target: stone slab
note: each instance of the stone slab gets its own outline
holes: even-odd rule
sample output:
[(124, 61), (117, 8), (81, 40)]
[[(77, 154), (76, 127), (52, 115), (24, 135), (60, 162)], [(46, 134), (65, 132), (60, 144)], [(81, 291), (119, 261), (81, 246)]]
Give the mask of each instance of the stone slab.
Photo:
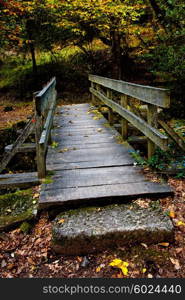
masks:
[(66, 255), (83, 255), (97, 252), (105, 250), (109, 248), (114, 248), (126, 245), (132, 245), (136, 243), (145, 243), (147, 244), (163, 242), (172, 242), (174, 237), (172, 221), (158, 208), (154, 210), (152, 207), (146, 208), (141, 208), (135, 204), (122, 204), (120, 205), (113, 205), (102, 207), (96, 207), (82, 208), (65, 212), (57, 216), (53, 223), (52, 232), (52, 247), (55, 252)]

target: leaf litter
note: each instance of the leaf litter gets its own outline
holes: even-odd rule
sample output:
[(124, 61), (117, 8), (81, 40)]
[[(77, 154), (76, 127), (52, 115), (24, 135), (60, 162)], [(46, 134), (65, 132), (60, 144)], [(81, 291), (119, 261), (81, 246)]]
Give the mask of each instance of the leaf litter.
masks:
[[(138, 245), (119, 247), (113, 250), (109, 249), (103, 252), (84, 256), (65, 256), (54, 253), (51, 248), (51, 233), (52, 227), (50, 218), (48, 212), (42, 211), (35, 222), (31, 225), (31, 229), (26, 233), (22, 232), (19, 225), (12, 230), (0, 233), (0, 278), (85, 278), (83, 277), (91, 278), (153, 278), (157, 277), (166, 278), (185, 278), (185, 265), (184, 261), (185, 255), (185, 203), (184, 198), (185, 184), (185, 180), (171, 178), (167, 181), (175, 189), (175, 194), (174, 198), (168, 197), (159, 200), (164, 212), (169, 215), (174, 225), (175, 241), (171, 243), (164, 241), (160, 243), (151, 245), (144, 243)], [(142, 207), (147, 207), (152, 200), (148, 199), (138, 199), (137, 204)], [(61, 223), (66, 222), (62, 218)]]

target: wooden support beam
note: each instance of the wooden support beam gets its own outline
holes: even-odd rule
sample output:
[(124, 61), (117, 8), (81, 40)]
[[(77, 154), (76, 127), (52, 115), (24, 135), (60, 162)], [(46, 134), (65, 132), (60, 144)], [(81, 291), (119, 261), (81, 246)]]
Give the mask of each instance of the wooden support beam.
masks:
[[(121, 121), (121, 134), (124, 140), (127, 140), (128, 134), (128, 122), (127, 120), (123, 118)], [(128, 102), (128, 98), (127, 95), (121, 95), (121, 106), (126, 109), (127, 109)]]
[[(157, 106), (155, 106), (151, 104), (148, 105), (147, 116), (147, 121), (149, 125), (155, 128), (157, 128)], [(148, 140), (148, 158), (150, 158), (154, 155), (155, 149), (156, 147), (154, 142), (149, 139)]]
[(4, 170), (10, 161), (17, 152), (19, 148), (24, 142), (28, 137), (34, 129), (35, 125), (33, 117), (32, 117), (27, 124), (23, 131), (19, 136), (13, 145), (12, 148), (11, 152), (5, 152), (5, 153), (0, 164), (0, 173)]
[[(92, 105), (96, 106), (95, 99), (95, 98), (94, 94), (91, 94), (92, 98), (91, 97), (92, 101)], [(95, 85), (92, 81), (91, 83), (91, 88), (94, 89), (95, 89)]]
[(172, 139), (176, 142), (180, 149), (181, 148), (184, 152), (185, 150), (185, 143), (183, 139), (184, 138), (180, 138), (182, 137), (178, 135), (176, 131), (175, 133), (175, 130), (168, 125), (168, 124), (161, 120), (158, 120), (158, 122), (166, 132), (171, 138)]
[[(108, 114), (108, 120), (111, 126), (114, 124), (114, 116), (113, 111), (110, 107), (109, 109)], [(108, 97), (111, 101), (112, 99), (112, 95), (113, 97), (112, 92), (110, 89), (107, 89), (107, 99)]]
[(39, 180), (36, 172), (32, 172), (30, 173), (22, 173), (10, 174), (6, 174), (0, 175), (0, 189), (9, 189), (24, 188), (28, 188), (32, 186), (38, 185), (41, 183), (40, 180)]
[[(36, 144), (34, 143), (25, 143), (23, 144), (19, 147), (17, 149), (17, 153), (25, 153), (36, 152)], [(11, 145), (7, 145), (5, 148), (5, 152), (10, 152), (12, 149), (13, 148), (13, 144), (9, 144)]]

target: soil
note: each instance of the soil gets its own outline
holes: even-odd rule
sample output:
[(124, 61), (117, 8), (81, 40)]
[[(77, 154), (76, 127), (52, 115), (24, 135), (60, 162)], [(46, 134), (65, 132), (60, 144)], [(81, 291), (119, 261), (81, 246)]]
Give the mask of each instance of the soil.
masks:
[[(24, 103), (21, 105), (16, 104), (4, 103), (0, 102), (0, 130), (3, 129), (8, 128), (17, 123), (21, 121), (25, 121), (26, 120), (28, 116), (32, 115), (33, 107), (31, 103)], [(12, 110), (10, 111), (4, 111), (6, 107), (12, 107)]]

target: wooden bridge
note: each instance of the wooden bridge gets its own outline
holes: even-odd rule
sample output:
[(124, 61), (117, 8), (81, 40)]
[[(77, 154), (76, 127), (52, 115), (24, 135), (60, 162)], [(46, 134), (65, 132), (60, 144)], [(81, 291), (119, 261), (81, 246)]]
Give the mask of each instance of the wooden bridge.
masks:
[[(1, 172), (16, 152), (21, 151), (36, 149), (37, 161), (37, 173), (32, 174), (32, 181), (38, 182), (38, 180), (42, 182), (40, 200), (40, 207), (44, 207), (77, 203), (89, 204), (91, 199), (101, 202), (105, 199), (117, 198), (121, 199), (145, 196), (167, 196), (173, 192), (168, 185), (151, 182), (145, 178), (141, 168), (136, 166), (131, 154), (133, 148), (127, 143), (129, 123), (140, 130), (147, 140), (148, 146), (148, 157), (153, 156), (156, 145), (165, 151), (168, 147), (168, 138), (158, 130), (159, 124), (158, 119), (158, 109), (167, 108), (170, 104), (169, 90), (139, 85), (97, 76), (90, 75), (89, 79), (91, 83), (92, 104), (87, 103), (83, 104), (69, 105), (56, 107), (56, 78), (52, 79), (41, 91), (34, 94), (35, 114), (29, 122), (21, 135), (16, 142), (6, 154), (0, 166)], [(33, 130), (35, 130), (35, 144), (30, 146), (23, 143)], [(121, 117), (120, 134), (114, 127), (114, 115)], [(136, 105), (142, 101), (146, 113), (145, 120)], [(103, 106), (108, 108), (108, 120), (97, 109)], [(10, 181), (18, 186), (21, 182), (20, 175), (16, 175)], [(1, 186), (9, 180), (9, 176), (1, 175)]]

